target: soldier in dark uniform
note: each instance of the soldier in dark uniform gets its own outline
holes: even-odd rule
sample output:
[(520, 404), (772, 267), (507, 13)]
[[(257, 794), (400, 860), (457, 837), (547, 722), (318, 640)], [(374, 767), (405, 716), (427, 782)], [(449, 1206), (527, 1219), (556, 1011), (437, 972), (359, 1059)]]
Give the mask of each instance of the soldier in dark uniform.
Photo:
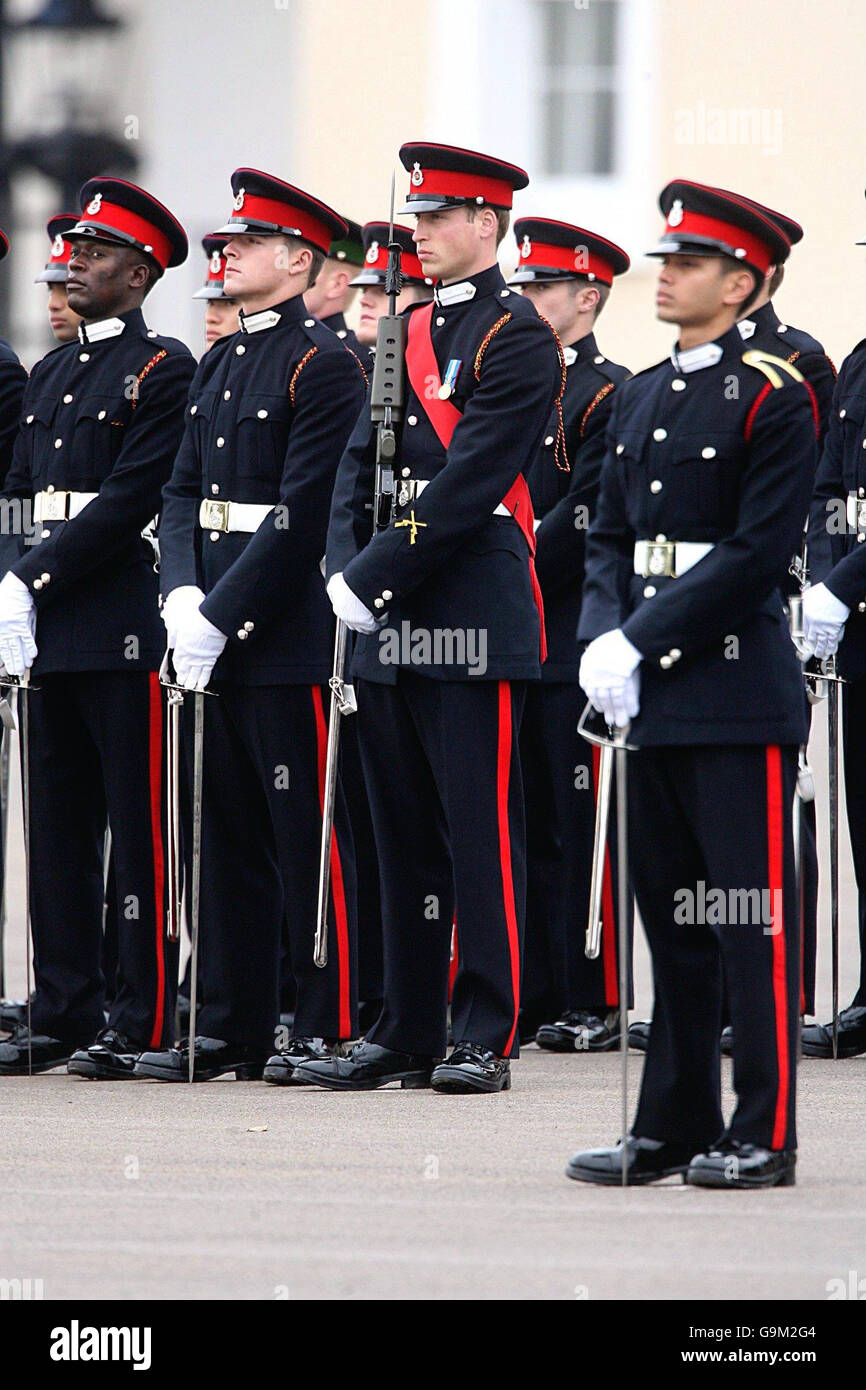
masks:
[[(302, 296), (344, 223), (329, 207), (279, 179), (244, 167), (233, 174), (234, 210), (226, 227), (226, 286), (242, 305), (239, 333), (216, 343), (201, 361), (191, 392), (186, 431), (164, 499), (160, 527), (164, 617), (178, 681), (189, 690), (205, 690), (213, 676), (213, 696), (205, 701), (200, 975), (202, 995), (194, 1057), (196, 1079), (205, 1080), (233, 1070), (239, 1078), (261, 1077), (277, 1026), (280, 937), (285, 902), (290, 903), (291, 965), (298, 984), (294, 1037), (269, 1068), (273, 1081), (288, 1081), (302, 1057), (329, 1055), (339, 1041), (356, 1035), (355, 892), (353, 852), (342, 796), (338, 797), (327, 968), (314, 967), (313, 952), (328, 702), (334, 628), (321, 571), (332, 487), (340, 456), (363, 401), (364, 377), (359, 362), (330, 331), (309, 315)], [(188, 1056), (183, 1048), (143, 1054), (137, 1072), (165, 1080), (187, 1080)]]
[(51, 330), (58, 343), (66, 343), (76, 339), (81, 317), (69, 307), (66, 291), (68, 264), (72, 251), (71, 245), (63, 236), (78, 220), (72, 213), (62, 213), (48, 220), (47, 229), (50, 240), (50, 250), (49, 259), (44, 268), (36, 278), (34, 283), (44, 283), (49, 286), (48, 301), (48, 311)]
[(304, 295), (305, 304), (310, 314), (317, 318), (336, 334), (340, 340), (358, 356), (365, 368), (371, 367), (368, 354), (355, 333), (346, 323), (345, 314), (355, 298), (353, 274), (363, 264), (364, 252), (361, 225), (347, 218), (342, 218), (348, 230), (332, 242), (324, 265), (315, 282)]
[(577, 226), (541, 218), (521, 218), (514, 225), (520, 260), (510, 285), (518, 287), (557, 332), (563, 344), (567, 375), (562, 405), (566, 457), (554, 458), (557, 416), (553, 416), (527, 476), (536, 520), (536, 568), (543, 595), (548, 651), (540, 685), (529, 686), (520, 737), (527, 817), (527, 923), (521, 998), (521, 1041), (535, 1035), (539, 1046), (557, 1051), (605, 1050), (619, 1043), (617, 946), (612, 891), (605, 894), (602, 948), (598, 960), (587, 960), (584, 949), (594, 832), (595, 774), (590, 747), (576, 731), (585, 700), (578, 683), (579, 654), (575, 638), (580, 610), (586, 530), (595, 507), (607, 425), (616, 387), (629, 377), (627, 370), (603, 357), (594, 338), (594, 324), (608, 297), (615, 276), (629, 269), (628, 255), (606, 239)]
[[(837, 671), (842, 677), (842, 727), (846, 806), (858, 896), (860, 979), (852, 1003), (839, 1014), (838, 1057), (850, 1057), (866, 1052), (866, 780), (863, 775), (866, 747), (866, 564), (864, 545), (866, 531), (866, 338), (856, 345), (843, 363), (837, 381), (812, 504), (808, 542), (811, 585), (802, 596), (806, 649), (820, 660), (835, 655)], [(833, 1058), (832, 1023), (809, 1025), (802, 1030), (802, 1046), (805, 1056)]]
[[(336, 614), (358, 633), (353, 670), (358, 679), (358, 731), (379, 856), (383, 906), (385, 1001), (378, 1022), (348, 1056), (302, 1066), (304, 1077), (334, 1088), (367, 1089), (390, 1082), (458, 1091), (499, 1091), (510, 1086), (510, 1058), (517, 1055), (521, 939), (525, 906), (525, 833), (518, 737), (526, 680), (538, 679), (544, 639), (533, 554), (532, 508), (524, 477), (562, 385), (564, 368), (557, 339), (528, 302), (508, 289), (497, 264), (497, 245), (506, 232), (513, 191), (527, 184), (525, 172), (500, 160), (447, 146), (404, 144), (399, 157), (411, 176), (407, 211), (418, 215), (414, 241), (425, 275), (436, 281), (435, 302), (408, 310), (407, 399), (397, 473), (396, 516), (371, 538), (375, 432), (366, 414), (360, 420), (339, 468), (328, 540), (328, 589)], [(451, 932), (455, 901), (461, 958), (452, 998), (453, 1053), (443, 1065)]]
[[(653, 958), (655, 1010), (637, 1114), (625, 1143), (628, 1181), (636, 1185), (681, 1172), (695, 1185), (745, 1187), (793, 1184), (796, 1158), (795, 1105), (800, 963), (793, 857), (792, 807), (799, 746), (805, 737), (802, 674), (788, 630), (779, 588), (800, 538), (814, 466), (817, 425), (813, 394), (795, 368), (777, 357), (745, 348), (735, 323), (768, 270), (786, 251), (786, 239), (771, 221), (734, 195), (682, 180), (668, 185), (659, 199), (668, 226), (654, 254), (663, 258), (657, 293), (658, 316), (681, 330), (670, 359), (634, 377), (616, 391), (596, 517), (588, 537), (580, 638), (590, 642), (581, 662), (580, 683), (610, 724), (628, 726), (630, 871)], [(727, 988), (733, 1033), (735, 1113), (725, 1129), (720, 1102), (720, 1037), (723, 983)], [(568, 1176), (598, 1183), (619, 1183), (623, 1149), (618, 1146), (574, 1155)]]
[[(164, 938), (164, 870), (161, 821), (163, 699), (156, 674), (163, 648), (151, 549), (140, 533), (155, 513), (182, 430), (184, 406), (195, 363), (185, 346), (147, 329), (140, 306), (153, 282), (187, 256), (186, 234), (170, 212), (146, 192), (120, 179), (96, 177), (81, 189), (81, 219), (65, 234), (72, 246), (67, 287), (70, 306), (83, 317), (77, 341), (56, 348), (34, 368), (24, 399), (22, 424), (2, 499), (32, 513), (36, 531), (0, 537), (0, 659), (13, 676), (33, 668), (34, 688), (27, 697), (30, 729), (30, 886), (36, 991), (32, 1007), (32, 1037), (23, 1025), (0, 1049), (0, 1075), (45, 1070), (71, 1058), (70, 1071), (93, 1078), (131, 1076), (137, 1052), (170, 1034), (177, 970), (176, 954)], [(107, 816), (111, 828), (116, 870), (119, 942), (116, 987), (107, 1029), (103, 1015), (104, 981), (100, 965), (103, 905), (103, 849)]]
[(206, 300), (205, 323), (206, 351), (216, 340), (238, 332), (238, 301), (225, 292), (226, 261), (223, 250), (229, 237), (211, 235), (202, 238), (202, 247), (208, 259), (208, 274), (204, 285), (194, 293), (193, 298)]
[[(782, 284), (790, 248), (803, 240), (803, 228), (793, 219), (751, 199), (744, 200), (777, 226), (789, 245), (779, 251), (779, 263), (769, 266), (757, 295), (737, 324), (746, 347), (781, 357), (801, 373), (813, 390), (819, 418), (819, 447), (829, 423), (836, 370), (820, 342), (804, 331), (781, 322), (771, 300)], [(801, 947), (803, 971), (800, 1011), (803, 1015), (814, 1013), (817, 939), (818, 867), (814, 799), (802, 802), (801, 841), (802, 874)], [(650, 1025), (646, 1022), (635, 1022), (629, 1029), (630, 1044), (645, 1051)], [(783, 581), (782, 590), (786, 596), (800, 593), (800, 585), (790, 573)], [(731, 1027), (726, 1025), (721, 1038), (722, 1052), (731, 1053)], [(812, 707), (806, 702), (807, 722)]]

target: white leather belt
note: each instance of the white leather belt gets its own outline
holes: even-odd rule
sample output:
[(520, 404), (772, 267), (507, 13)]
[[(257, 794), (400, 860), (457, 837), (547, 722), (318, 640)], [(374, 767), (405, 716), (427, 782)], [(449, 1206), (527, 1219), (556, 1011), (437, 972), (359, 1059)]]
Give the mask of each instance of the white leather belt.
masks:
[[(398, 506), (404, 506), (413, 501), (424, 491), (430, 480), (419, 480), (408, 478), (402, 478), (398, 481), (396, 498)], [(492, 514), (511, 517), (513, 513), (501, 502), (494, 509)]]
[(707, 555), (714, 547), (713, 543), (699, 542), (675, 542), (664, 539), (636, 541), (634, 552), (634, 573), (647, 579), (659, 577), (680, 577)]
[(92, 501), (98, 496), (98, 492), (81, 492), (52, 489), (35, 493), (33, 518), (34, 522), (57, 521), (67, 520), (75, 517)]
[(846, 501), (846, 520), (850, 531), (861, 533), (866, 531), (866, 498), (862, 497), (857, 493), (849, 492)]
[(199, 522), (201, 528), (209, 531), (255, 533), (276, 504), (249, 504), (211, 499), (203, 499), (200, 505)]

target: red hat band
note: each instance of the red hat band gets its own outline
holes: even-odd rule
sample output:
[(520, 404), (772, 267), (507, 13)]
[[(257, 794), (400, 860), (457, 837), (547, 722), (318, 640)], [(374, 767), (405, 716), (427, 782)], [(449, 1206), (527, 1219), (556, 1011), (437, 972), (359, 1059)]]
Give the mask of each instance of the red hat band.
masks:
[(167, 268), (173, 250), (168, 237), (150, 222), (126, 208), (106, 201), (98, 195), (99, 202), (97, 207), (95, 197), (85, 208), (78, 223), (63, 235), (73, 237), (78, 234), (77, 229), (83, 226), (104, 232), (108, 235), (119, 235), (128, 238), (150, 254), (163, 269)]
[(72, 251), (70, 243), (64, 240), (62, 235), (59, 233), (52, 239), (49, 260), (49, 264), (54, 266), (67, 265), (71, 257)]
[(416, 161), (410, 177), (409, 196), (455, 198), (484, 203), (508, 208), (512, 207), (514, 188), (509, 182), (491, 177), (481, 176), (474, 173), (431, 169), (423, 170)]
[(520, 245), (520, 267), (561, 270), (570, 274), (591, 277), (610, 286), (613, 281), (613, 269), (610, 263), (592, 252), (584, 245), (569, 247), (533, 241), (527, 234)]
[[(388, 246), (373, 240), (365, 253), (365, 268), (385, 273), (387, 269), (388, 257)], [(418, 257), (401, 248), (401, 270), (403, 275), (422, 280), (425, 279), (425, 273)]]
[(210, 255), (208, 261), (208, 269), (207, 284), (221, 283), (225, 280), (226, 259), (216, 248)]
[(287, 234), (295, 233), (327, 254), (333, 239), (332, 230), (325, 222), (291, 204), (250, 194), (241, 189), (234, 201), (228, 223), (263, 223)]
[(682, 203), (677, 199), (668, 214), (666, 232), (676, 239), (688, 241), (690, 237), (700, 237), (724, 243), (735, 250), (744, 252), (741, 258), (765, 274), (774, 260), (770, 249), (756, 237), (735, 224), (690, 211), (682, 207)]

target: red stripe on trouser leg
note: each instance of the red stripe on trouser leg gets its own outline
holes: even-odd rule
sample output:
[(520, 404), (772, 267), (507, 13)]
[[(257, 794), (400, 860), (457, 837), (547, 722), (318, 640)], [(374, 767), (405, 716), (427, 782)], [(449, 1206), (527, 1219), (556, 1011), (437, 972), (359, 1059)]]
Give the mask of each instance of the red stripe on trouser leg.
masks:
[(452, 924), (452, 934), (451, 951), (449, 967), (448, 999), (450, 1004), (452, 998), (454, 982), (458, 971), (459, 963), (459, 947), (456, 922), (456, 915)]
[(778, 1073), (778, 1089), (771, 1147), (777, 1150), (785, 1148), (790, 1083), (788, 1045), (788, 1010), (786, 972), (786, 949), (784, 929), (784, 820), (785, 814), (780, 747), (768, 746), (766, 754), (767, 780), (768, 884), (770, 895), (772, 930), (772, 976)]
[(155, 1048), (162, 1041), (165, 1001), (165, 961), (163, 937), (164, 863), (161, 809), (163, 732), (162, 692), (157, 672), (151, 672), (149, 676), (149, 787), (154, 879), (154, 909), (157, 981), (156, 999), (150, 1045)]
[[(344, 880), (335, 825), (332, 836), (330, 858), (330, 892), (335, 918), (338, 968), (338, 1009), (340, 1038), (348, 1038), (351, 1034), (348, 927)], [(327, 729), (320, 687), (313, 685), (312, 690), (316, 730), (320, 813), (324, 814), (324, 803), (327, 750)]]
[(519, 1003), (520, 965), (519, 937), (516, 913), (512, 867), (508, 802), (513, 741), (511, 689), (509, 681), (499, 681), (498, 688), (497, 812), (503, 900), (509, 947), (514, 1008), (514, 1018), (503, 1055), (510, 1055), (517, 1027)]
[[(605, 850), (602, 889), (602, 954), (606, 1005), (617, 1007), (619, 994), (617, 956), (616, 948), (614, 904), (610, 847), (606, 841)], [(598, 777), (600, 761), (600, 749), (594, 745), (592, 750), (593, 756), (594, 793), (596, 808), (598, 796)]]

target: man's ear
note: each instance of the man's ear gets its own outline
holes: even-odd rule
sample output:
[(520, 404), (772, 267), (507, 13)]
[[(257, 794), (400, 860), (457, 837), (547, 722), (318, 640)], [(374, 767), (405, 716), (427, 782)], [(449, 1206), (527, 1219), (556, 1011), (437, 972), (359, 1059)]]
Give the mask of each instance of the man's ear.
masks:
[(600, 297), (599, 291), (596, 286), (586, 285), (580, 288), (576, 297), (576, 307), (579, 313), (595, 313), (599, 303)]
[(492, 207), (486, 206), (480, 210), (480, 217), (476, 214), (479, 221), (479, 231), (482, 238), (496, 237), (498, 226), (497, 216), (495, 211)]
[(330, 290), (330, 297), (335, 298), (341, 297), (345, 292), (352, 277), (348, 269), (341, 269), (334, 272), (331, 279)]
[(291, 275), (308, 274), (312, 261), (312, 252), (309, 247), (301, 245), (296, 237), (282, 239), (275, 252), (275, 262), (276, 268), (288, 271)]
[(146, 289), (149, 282), (150, 274), (149, 267), (142, 263), (138, 262), (131, 265), (129, 272), (129, 287), (132, 289)]
[(741, 305), (753, 292), (758, 286), (758, 280), (754, 273), (744, 267), (743, 269), (729, 272), (729, 286), (723, 298), (723, 303), (734, 306)]

